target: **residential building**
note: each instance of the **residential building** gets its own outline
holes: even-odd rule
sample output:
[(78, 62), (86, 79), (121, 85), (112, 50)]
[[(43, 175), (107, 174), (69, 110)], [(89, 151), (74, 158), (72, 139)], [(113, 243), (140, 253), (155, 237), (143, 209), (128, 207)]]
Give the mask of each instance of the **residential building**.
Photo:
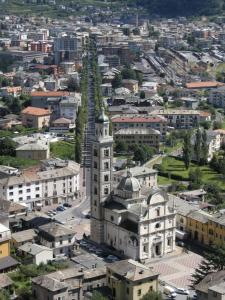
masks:
[(202, 300), (224, 300), (225, 298), (225, 271), (223, 270), (221, 271), (220, 271), (208, 274), (200, 283), (195, 286), (196, 293), (197, 295), (197, 299)]
[(32, 229), (26, 229), (28, 230), (24, 230), (17, 232), (16, 232), (12, 234), (12, 238), (11, 243), (13, 247), (17, 248), (21, 246), (26, 243), (30, 242), (34, 242), (37, 238), (37, 236), (36, 232)]
[(80, 187), (79, 178), (80, 166), (76, 163), (72, 161), (54, 160), (42, 161), (41, 165), (22, 170), (21, 172), (14, 174), (4, 174), (0, 180), (0, 198), (6, 200), (26, 204), (28, 209), (33, 209), (34, 207), (53, 204), (73, 200), (77, 197)]
[(0, 289), (1, 291), (4, 290), (8, 292), (10, 294), (12, 293), (13, 289), (13, 282), (11, 278), (6, 274), (0, 274)]
[(40, 243), (44, 246), (49, 247), (47, 248), (53, 249), (53, 255), (54, 257), (61, 256), (71, 256), (74, 245), (75, 239), (75, 232), (72, 230), (58, 223), (54, 222), (50, 222), (50, 223), (43, 225), (38, 228), (39, 229), (39, 233)]
[(107, 284), (111, 291), (112, 299), (119, 300), (137, 300), (142, 299), (142, 297), (150, 291), (157, 291), (159, 286), (158, 279), (159, 274), (151, 270), (146, 266), (135, 261), (131, 259), (111, 263), (107, 265)]
[(38, 265), (42, 264), (40, 263), (46, 264), (51, 261), (53, 260), (53, 249), (40, 245), (39, 245), (35, 243), (28, 242), (22, 245), (18, 248), (19, 256), (31, 256), (30, 263)]
[[(152, 188), (156, 188), (157, 186), (157, 177), (158, 171), (144, 166), (135, 166), (137, 167), (129, 168), (129, 171), (132, 175), (134, 177), (138, 180), (141, 187), (143, 186)], [(114, 183), (116, 186), (120, 183), (121, 179), (126, 177), (127, 175), (127, 169), (123, 169), (115, 172), (113, 172), (113, 179)]]
[(113, 132), (114, 133), (121, 129), (128, 128), (133, 128), (137, 129), (142, 128), (149, 128), (157, 130), (161, 133), (161, 134), (163, 138), (166, 134), (167, 128), (167, 119), (161, 116), (141, 115), (134, 114), (131, 114), (127, 115), (118, 115), (111, 117)]
[(106, 271), (105, 267), (99, 268), (90, 269), (86, 269), (79, 267), (75, 267), (36, 277), (32, 279), (32, 295), (38, 300), (48, 299), (51, 300), (69, 300), (73, 299), (78, 300), (84, 300), (85, 294), (98, 288), (106, 286)]
[(64, 61), (80, 61), (82, 52), (82, 43), (80, 37), (74, 36), (68, 36), (64, 36), (58, 37), (54, 39), (54, 54), (55, 62), (57, 65)]
[(119, 141), (124, 142), (128, 145), (135, 145), (133, 144), (140, 145), (146, 145), (153, 148), (158, 152), (159, 151), (160, 141), (160, 137), (161, 135), (159, 131), (154, 129), (148, 128), (126, 128), (118, 130), (114, 134), (114, 139), (116, 142)]
[(42, 160), (49, 159), (50, 155), (50, 147), (48, 143), (44, 144), (39, 142), (35, 143), (30, 143), (18, 146), (16, 149), (16, 157), (25, 159)]
[(126, 256), (136, 260), (144, 261), (156, 257), (162, 256), (175, 250), (175, 212), (174, 208), (169, 208), (167, 203), (169, 199), (166, 193), (158, 189), (151, 189), (141, 188), (139, 181), (128, 172), (126, 177), (122, 178), (116, 189), (113, 189), (112, 163), (113, 149), (113, 139), (109, 132), (109, 120), (102, 109), (100, 116), (96, 119), (95, 130), (95, 134), (92, 143), (91, 190), (91, 239), (98, 244), (105, 244), (112, 247)]
[(57, 119), (52, 122), (52, 126), (50, 128), (50, 132), (60, 133), (64, 133), (68, 132), (72, 129), (73, 130), (75, 126), (75, 124), (69, 119), (63, 117), (58, 119)]
[(210, 113), (202, 114), (202, 112), (194, 110), (174, 109), (160, 109), (152, 112), (151, 111), (151, 115), (154, 115), (161, 116), (167, 119), (167, 125), (173, 127), (177, 129), (189, 129), (197, 127), (201, 121), (211, 121), (211, 117)]
[(2, 224), (0, 224), (0, 259), (4, 257), (6, 257), (10, 255), (10, 249), (11, 233), (10, 229)]
[(56, 98), (63, 99), (71, 95), (70, 94), (70, 93), (66, 91), (34, 91), (30, 93), (31, 97), (31, 102), (33, 107), (37, 107), (42, 108), (49, 109), (48, 103), (47, 101), (48, 99), (51, 100), (51, 98)]
[(133, 93), (135, 94), (138, 93), (139, 88), (138, 83), (138, 81), (136, 80), (129, 79), (125, 79), (123, 80), (122, 81), (122, 85)]
[(223, 108), (225, 108), (225, 86), (223, 86), (216, 89), (212, 89), (209, 94), (208, 99), (209, 103), (216, 107)]
[(51, 112), (47, 109), (44, 109), (30, 106), (22, 110), (21, 114), (23, 127), (24, 126), (30, 127), (34, 128), (41, 129), (45, 127), (49, 127), (50, 121)]

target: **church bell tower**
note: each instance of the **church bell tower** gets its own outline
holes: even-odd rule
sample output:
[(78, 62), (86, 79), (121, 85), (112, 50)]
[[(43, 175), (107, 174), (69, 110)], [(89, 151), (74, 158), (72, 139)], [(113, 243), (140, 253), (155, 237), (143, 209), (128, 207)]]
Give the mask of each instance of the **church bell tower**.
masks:
[(112, 171), (113, 149), (113, 137), (109, 133), (109, 119), (106, 115), (103, 108), (100, 113), (95, 122), (95, 135), (92, 141), (92, 155), (91, 178), (91, 239), (95, 242), (99, 244), (104, 243), (104, 216), (103, 205), (111, 191), (112, 187)]

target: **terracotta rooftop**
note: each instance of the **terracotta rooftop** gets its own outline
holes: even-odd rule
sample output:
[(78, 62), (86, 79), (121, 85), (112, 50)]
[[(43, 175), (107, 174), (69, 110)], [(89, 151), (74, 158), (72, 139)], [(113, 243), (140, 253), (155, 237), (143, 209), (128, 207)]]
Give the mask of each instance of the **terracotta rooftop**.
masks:
[(71, 94), (67, 91), (34, 91), (36, 92), (31, 92), (31, 96), (34, 97), (57, 97), (68, 96)]
[(124, 116), (116, 117), (112, 118), (112, 123), (151, 123), (166, 122), (166, 119), (162, 118), (164, 117), (154, 116), (148, 116), (142, 117), (144, 116), (140, 116), (136, 115), (138, 116)]
[(21, 111), (23, 112), (20, 113), (25, 114), (39, 116), (44, 116), (49, 115), (52, 113), (47, 109), (46, 109), (34, 107), (28, 106), (30, 107), (28, 107)]
[(205, 82), (191, 82), (186, 84), (186, 86), (188, 89), (203, 88), (215, 88), (217, 87), (224, 86), (224, 83), (213, 81), (207, 81)]

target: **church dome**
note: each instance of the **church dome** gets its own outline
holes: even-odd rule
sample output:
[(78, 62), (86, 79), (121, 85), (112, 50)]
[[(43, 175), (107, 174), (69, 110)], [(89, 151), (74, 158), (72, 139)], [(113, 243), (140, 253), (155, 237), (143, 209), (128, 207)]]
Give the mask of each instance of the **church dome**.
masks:
[(109, 118), (108, 117), (105, 113), (104, 108), (102, 108), (100, 113), (98, 117), (97, 118), (97, 122), (100, 123), (109, 122)]
[(138, 180), (134, 177), (132, 175), (129, 171), (127, 175), (127, 176), (121, 180), (118, 186), (118, 190), (126, 191), (131, 192), (138, 192), (140, 189), (140, 185)]

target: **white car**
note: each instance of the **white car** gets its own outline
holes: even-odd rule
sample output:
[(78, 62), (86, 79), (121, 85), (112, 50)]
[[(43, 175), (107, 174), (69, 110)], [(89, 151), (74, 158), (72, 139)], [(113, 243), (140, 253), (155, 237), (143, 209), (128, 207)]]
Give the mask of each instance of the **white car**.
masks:
[(177, 288), (176, 291), (178, 294), (189, 295), (190, 294), (188, 290), (186, 289), (181, 288)]

